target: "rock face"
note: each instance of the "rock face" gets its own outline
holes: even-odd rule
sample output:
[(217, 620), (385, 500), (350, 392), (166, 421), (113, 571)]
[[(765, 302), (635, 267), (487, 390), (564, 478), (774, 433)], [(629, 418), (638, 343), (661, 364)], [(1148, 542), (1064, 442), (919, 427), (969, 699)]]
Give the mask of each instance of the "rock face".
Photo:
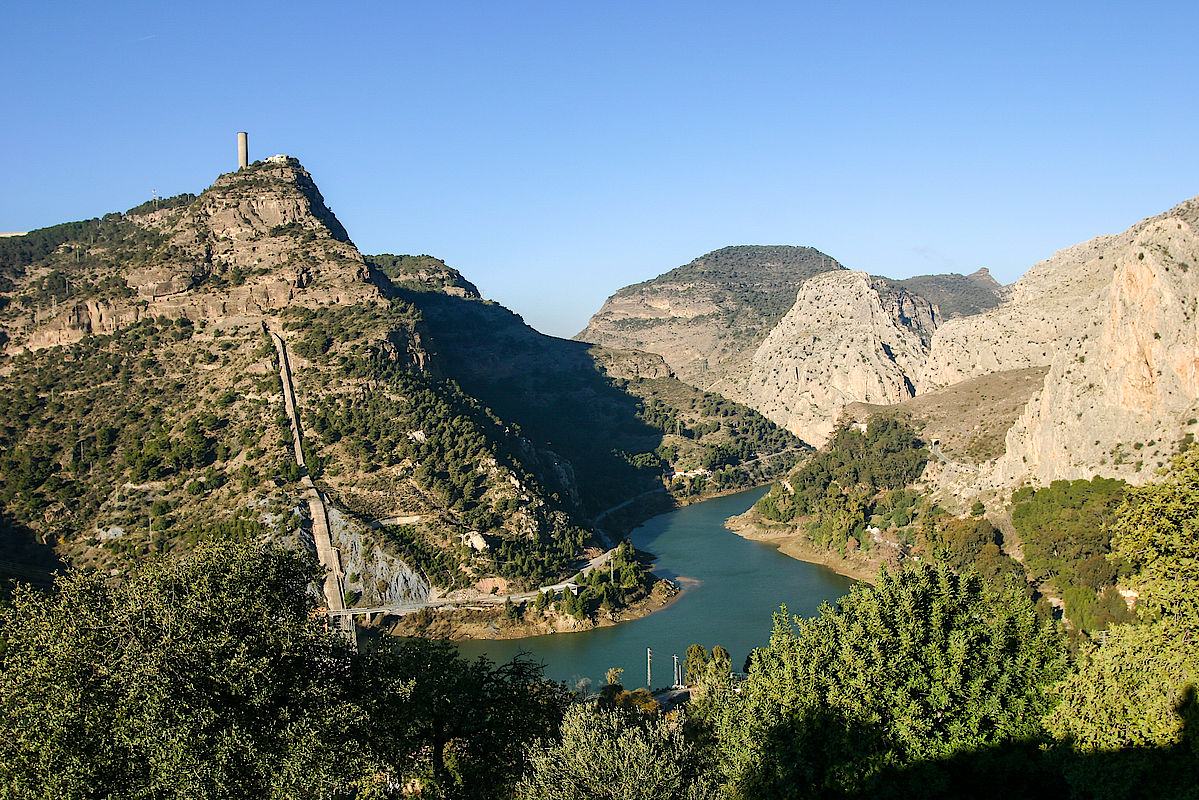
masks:
[[(970, 275), (924, 276), (897, 282), (839, 269), (803, 279), (789, 311), (775, 321), (762, 314), (738, 333), (719, 329), (735, 324), (709, 283), (679, 281), (679, 270), (614, 294), (579, 338), (657, 352), (684, 379), (749, 405), (816, 446), (824, 443), (848, 403), (891, 405), (933, 392), (939, 397), (936, 416), (943, 419), (956, 413), (945, 404), (963, 399), (952, 427), (979, 439), (964, 461), (935, 463), (929, 474), (950, 494), (1002, 493), (1021, 483), (1110, 475), (1137, 483), (1148, 480), (1187, 434), (1199, 434), (1199, 221), (1199, 197), (1116, 235), (1102, 236), (1061, 251), (1033, 266), (1013, 287), (1000, 287), (984, 269)], [(981, 380), (1002, 381), (1004, 375), (1020, 376), (1022, 410), (1004, 434), (970, 423)], [(987, 384), (987, 393), (1008, 400), (1001, 387)], [(723, 287), (737, 285), (736, 274), (723, 276)], [(988, 424), (1013, 415), (994, 411)], [(1034, 392), (1027, 379), (1045, 376)], [(1004, 452), (995, 457), (1001, 434)]]
[(1059, 252), (1049, 259), (1035, 265), (1010, 288), (1010, 300), (987, 312), (949, 320), (936, 331), (927, 363), (917, 381), (920, 392), (950, 385), (970, 377), (1006, 370), (1050, 365), (1056, 351), (1089, 327), (1095, 311), (1094, 301), (1112, 276), (1112, 254), (1105, 255), (1115, 237), (1100, 237)]
[[(1030, 269), (996, 308), (943, 321), (928, 301), (902, 291), (887, 293), (862, 272), (822, 275), (803, 284), (794, 307), (753, 355), (753, 370), (741, 399), (816, 445), (825, 440), (848, 401), (889, 404), (993, 374), (1047, 370), (1043, 383), (1006, 434), (1004, 454), (992, 462), (941, 469), (943, 481), (958, 496), (980, 491), (1002, 492), (1015, 485), (1107, 475), (1138, 483), (1149, 479), (1185, 433), (1199, 433), (1195, 420), (1199, 414), (1199, 249), (1195, 231), (1199, 201), (1192, 200), (1115, 236), (1102, 236), (1061, 251)], [(965, 406), (958, 413), (967, 418), (974, 410)]]
[(329, 511), (330, 531), (334, 545), (338, 550), (346, 580), (347, 589), (360, 593), (359, 606), (391, 605), (428, 600), (430, 593), (429, 582), (399, 559), (384, 551), (376, 539), (366, 534), (364, 527), (332, 507)]
[[(110, 333), (144, 319), (185, 317), (193, 321), (243, 318), (248, 322), (296, 303), (352, 304), (381, 302), (380, 290), (370, 280), (369, 268), (327, 206), (309, 175), (294, 158), (257, 164), (240, 171), (220, 176), (197, 200), (184, 206), (148, 214), (126, 216), (121, 223), (154, 245), (142, 265), (127, 267), (119, 276), (130, 292), (100, 295), (35, 311), (23, 319), (7, 322), (9, 352), (73, 343), (90, 334)], [(97, 247), (92, 254), (120, 264), (128, 254)]]
[(735, 387), (734, 398), (756, 409), (810, 443), (823, 443), (833, 431), (842, 408), (854, 401), (888, 404), (911, 398), (916, 392), (911, 376), (917, 374), (928, 353), (928, 342), (938, 322), (937, 310), (930, 302), (886, 281), (858, 271), (834, 271), (804, 282), (793, 306), (752, 355), (752, 367), (747, 380)]
[(609, 298), (576, 339), (620, 350), (639, 350), (659, 354), (679, 378), (698, 387), (727, 393), (731, 376), (744, 374), (752, 351), (793, 304), (796, 292), (806, 279), (826, 271), (844, 269), (835, 260), (812, 248), (783, 246), (736, 246), (714, 251), (649, 281), (624, 288)]
[[(1164, 464), (1182, 436), (1199, 433), (1199, 241), (1199, 197), (1141, 223), (1116, 236), (1102, 237), (1058, 254), (1029, 274), (1036, 281), (1056, 272), (1068, 286), (1093, 286), (1075, 309), (1076, 319), (1062, 318), (1061, 329), (1071, 335), (1055, 340), (1044, 386), (1007, 435), (1007, 449), (988, 477), (990, 484), (1004, 486), (1028, 480), (1039, 483), (1103, 474), (1141, 483), (1153, 478), (1153, 467)], [(1022, 303), (1035, 307), (1037, 302), (1026, 284)]]

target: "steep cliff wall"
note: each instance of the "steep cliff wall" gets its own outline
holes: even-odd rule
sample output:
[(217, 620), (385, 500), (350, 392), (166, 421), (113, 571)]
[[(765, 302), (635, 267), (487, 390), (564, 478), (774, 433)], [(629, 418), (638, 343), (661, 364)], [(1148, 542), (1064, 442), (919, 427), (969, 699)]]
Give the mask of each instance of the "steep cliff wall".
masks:
[(822, 274), (802, 284), (793, 306), (754, 353), (748, 379), (734, 387), (733, 397), (753, 407), (809, 443), (820, 446), (832, 432), (842, 408), (855, 401), (888, 404), (912, 397), (915, 393), (914, 380), (928, 354), (928, 343), (938, 321), (936, 308), (926, 300), (860, 271), (841, 271)]
[[(1061, 326), (1074, 334), (1057, 344), (1043, 388), (1008, 433), (1006, 450), (989, 479), (997, 485), (1108, 475), (1139, 483), (1150, 480), (1184, 435), (1199, 433), (1195, 418), (1199, 416), (1199, 241), (1195, 228), (1199, 213), (1199, 202), (1192, 199), (1117, 236), (1100, 238), (1065, 253), (1082, 249), (1095, 255), (1088, 263), (1066, 262), (1059, 274), (1068, 282), (1093, 282), (1095, 273), (1102, 273), (1103, 287), (1090, 293), (1087, 304), (1076, 311), (1077, 319)], [(1035, 307), (1037, 300), (1026, 292), (1022, 302)], [(1072, 277), (1068, 267), (1081, 266)]]

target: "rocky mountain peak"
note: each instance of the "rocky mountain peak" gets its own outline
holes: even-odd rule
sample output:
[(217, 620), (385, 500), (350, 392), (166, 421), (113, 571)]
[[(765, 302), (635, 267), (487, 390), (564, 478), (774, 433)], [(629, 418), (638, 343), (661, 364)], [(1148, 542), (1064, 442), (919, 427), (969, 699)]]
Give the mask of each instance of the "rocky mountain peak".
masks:
[(33, 303), (33, 313), (4, 319), (11, 349), (32, 349), (75, 341), (90, 333), (107, 333), (149, 317), (201, 319), (259, 318), (293, 304), (306, 305), (382, 302), (381, 290), (372, 282), (370, 271), (307, 172), (295, 158), (279, 157), (221, 176), (202, 194), (159, 210), (139, 208), (126, 215), (114, 214), (86, 223), (73, 223), (80, 231), (39, 260), (23, 266), (15, 286), (17, 299), (53, 275), (71, 289), (48, 304)]
[(338, 241), (349, 242), (349, 237), (345, 229), (325, 203), (311, 176), (295, 158), (283, 156), (255, 163), (238, 171), (221, 175), (201, 197), (193, 210), (207, 217), (209, 226), (216, 232), (232, 237), (254, 237), (277, 227), (295, 224), (308, 230), (319, 231), (323, 228), (326, 235)]

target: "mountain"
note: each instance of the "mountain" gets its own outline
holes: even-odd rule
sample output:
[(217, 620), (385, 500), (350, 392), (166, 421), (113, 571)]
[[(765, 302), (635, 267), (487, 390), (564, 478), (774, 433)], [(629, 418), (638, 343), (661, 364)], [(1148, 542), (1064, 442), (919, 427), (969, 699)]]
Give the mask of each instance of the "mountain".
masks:
[(609, 299), (576, 339), (610, 346), (644, 350), (661, 355), (682, 380), (750, 406), (810, 443), (819, 445), (830, 435), (842, 408), (851, 401), (894, 403), (915, 394), (913, 371), (926, 359), (933, 332), (943, 320), (995, 308), (1007, 294), (984, 268), (972, 274), (919, 276), (901, 281), (851, 272), (833, 259), (813, 248), (785, 246), (736, 246), (715, 251), (653, 279), (621, 289)]
[[(148, 554), (185, 549), (210, 538), (273, 539), (313, 550), (325, 526), (339, 555), (346, 603), (389, 604), (457, 590), (536, 586), (572, 574), (586, 546), (603, 544), (593, 520), (611, 506), (662, 487), (672, 471), (701, 470), (705, 480), (679, 482), (675, 491), (702, 493), (760, 482), (791, 465), (803, 444), (756, 413), (678, 382), (656, 355), (613, 351), (537, 334), (509, 311), (484, 299), (465, 277), (432, 255), (361, 255), (298, 160), (280, 156), (221, 177), (205, 191), (0, 240), (0, 562), (48, 567), (56, 559), (118, 573)], [(302, 443), (295, 445), (283, 378), (290, 378)]]
[(912, 397), (916, 393), (911, 375), (927, 357), (928, 343), (940, 319), (934, 304), (888, 281), (875, 278), (863, 272), (845, 270), (823, 274), (804, 282), (793, 305), (752, 354), (751, 369), (745, 380), (730, 386), (732, 394), (809, 442), (822, 443), (834, 432), (841, 409), (850, 402), (893, 403)]
[[(984, 476), (991, 486), (1007, 486), (1024, 480), (1039, 483), (1101, 474), (1139, 484), (1152, 480), (1157, 468), (1164, 467), (1181, 442), (1190, 441), (1199, 431), (1199, 252), (1199, 198), (1192, 198), (1115, 236), (1102, 236), (1061, 252), (1034, 267), (1015, 286), (1009, 311), (1003, 307), (976, 318), (981, 337), (971, 328), (946, 334), (944, 345), (934, 339), (933, 363), (939, 369), (956, 366), (945, 353), (964, 338), (974, 351), (1000, 362), (1013, 350), (1029, 360), (1036, 360), (1036, 340), (1044, 346), (1040, 364), (1049, 367), (1042, 387), (1006, 435), (1006, 452)], [(985, 349), (995, 343), (993, 318), (1003, 313), (1024, 335), (1016, 348)], [(1054, 335), (1035, 336), (1038, 327), (1053, 325)]]
[[(1002, 496), (1016, 485), (1106, 475), (1141, 484), (1195, 433), (1199, 411), (1199, 285), (1193, 268), (1199, 256), (1194, 229), (1199, 200), (1192, 199), (1113, 236), (1102, 236), (1064, 250), (1035, 265), (1010, 288), (998, 285), (985, 269), (970, 275), (923, 276), (897, 281), (842, 269), (804, 276), (787, 313), (767, 323), (763, 317), (741, 331), (714, 334), (708, 316), (692, 326), (678, 313), (668, 327), (673, 338), (641, 336), (640, 346), (677, 359), (682, 340), (747, 342), (742, 353), (724, 353), (721, 363), (740, 366), (723, 374), (718, 391), (758, 410), (812, 444), (823, 445), (842, 422), (882, 413), (904, 417), (923, 427), (928, 438), (944, 439), (944, 456), (931, 462), (927, 475), (956, 506), (964, 498)], [(598, 338), (598, 330), (611, 330), (618, 311), (657, 293), (668, 275), (617, 292), (581, 337)], [(712, 287), (696, 287), (687, 296), (692, 309), (717, 303)], [(696, 381), (696, 371), (679, 374)]]
[(970, 275), (946, 274), (915, 276), (907, 279), (888, 282), (926, 299), (937, 307), (940, 318), (944, 320), (956, 317), (974, 315), (997, 307), (1008, 295), (1007, 290), (992, 277), (986, 268), (981, 268)]
[(700, 388), (728, 395), (728, 381), (746, 369), (749, 355), (793, 304), (796, 292), (805, 280), (826, 271), (844, 269), (834, 260), (813, 248), (785, 246), (734, 246), (714, 251), (653, 279), (621, 289), (609, 299), (576, 339), (618, 349), (631, 349), (659, 353), (680, 379)]

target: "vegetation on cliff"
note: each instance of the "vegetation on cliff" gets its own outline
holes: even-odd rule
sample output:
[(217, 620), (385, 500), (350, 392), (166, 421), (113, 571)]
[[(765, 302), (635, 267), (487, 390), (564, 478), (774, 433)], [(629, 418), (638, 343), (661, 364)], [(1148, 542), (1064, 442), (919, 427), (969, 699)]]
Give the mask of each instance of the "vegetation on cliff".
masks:
[(1022, 544), (1024, 564), (1033, 580), (1050, 584), (1064, 600), (1066, 616), (1080, 629), (1090, 631), (1106, 629), (1110, 623), (1127, 621), (1131, 613), (1124, 598), (1117, 589), (1118, 580), (1129, 573), (1129, 564), (1111, 557), (1112, 522), (1128, 487), (1122, 480), (1096, 478), (1090, 481), (1055, 481), (1044, 489), (1022, 488), (1013, 494), (1012, 520)]

